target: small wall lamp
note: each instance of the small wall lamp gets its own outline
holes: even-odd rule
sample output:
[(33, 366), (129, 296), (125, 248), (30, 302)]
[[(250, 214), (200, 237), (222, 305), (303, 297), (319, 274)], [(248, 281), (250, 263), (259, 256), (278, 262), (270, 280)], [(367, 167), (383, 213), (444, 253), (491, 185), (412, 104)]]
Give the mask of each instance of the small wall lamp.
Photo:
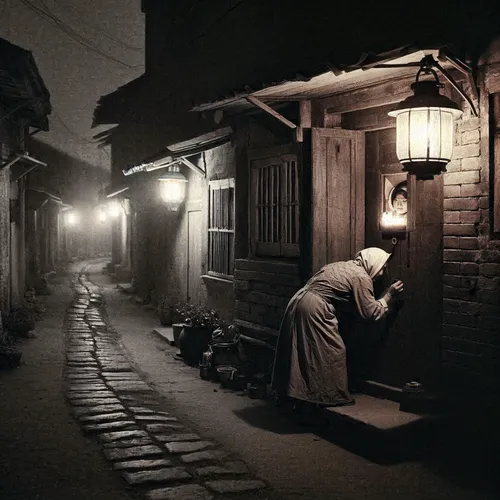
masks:
[(177, 211), (185, 198), (187, 180), (185, 176), (181, 173), (178, 165), (172, 165), (167, 168), (167, 172), (158, 179), (160, 183), (160, 194), (163, 200), (171, 211)]

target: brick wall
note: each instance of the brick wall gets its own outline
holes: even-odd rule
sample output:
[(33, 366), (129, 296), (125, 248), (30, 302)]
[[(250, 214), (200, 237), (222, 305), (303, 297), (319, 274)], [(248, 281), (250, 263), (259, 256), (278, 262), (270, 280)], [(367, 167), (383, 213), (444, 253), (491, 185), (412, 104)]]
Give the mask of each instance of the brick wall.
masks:
[[(236, 259), (235, 264), (235, 279), (234, 284), (236, 300), (235, 306), (236, 310), (235, 315), (237, 319), (248, 327), (253, 324), (254, 336), (260, 340), (272, 340), (277, 335), (282, 317), (289, 300), (301, 286), (300, 270), (298, 263), (243, 259)], [(264, 327), (259, 329), (257, 325)]]
[(487, 169), (481, 169), (480, 145), (481, 141), (480, 123), (478, 118), (467, 117), (458, 124), (454, 159), (450, 163), (444, 176), (444, 267), (442, 365), (445, 384), (452, 395), (463, 397), (464, 390), (472, 390), (472, 395), (487, 394), (498, 391), (498, 361), (500, 354), (500, 241), (491, 238), (489, 220), (489, 182)]

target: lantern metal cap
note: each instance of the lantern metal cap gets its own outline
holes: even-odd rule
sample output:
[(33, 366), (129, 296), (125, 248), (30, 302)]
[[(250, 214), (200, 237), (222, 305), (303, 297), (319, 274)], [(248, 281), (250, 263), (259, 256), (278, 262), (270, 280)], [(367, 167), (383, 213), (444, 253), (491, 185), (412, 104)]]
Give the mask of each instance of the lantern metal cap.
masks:
[(399, 103), (394, 109), (389, 112), (389, 116), (396, 116), (403, 110), (422, 108), (443, 108), (451, 111), (456, 118), (462, 115), (462, 111), (457, 103), (445, 96), (440, 94), (438, 89), (442, 87), (441, 83), (431, 80), (425, 80), (423, 81), (416, 81), (411, 85), (414, 95), (408, 97)]
[(167, 168), (167, 172), (158, 178), (159, 181), (170, 181), (175, 180), (179, 182), (187, 182), (187, 178), (180, 172), (180, 169), (178, 165), (172, 165)]

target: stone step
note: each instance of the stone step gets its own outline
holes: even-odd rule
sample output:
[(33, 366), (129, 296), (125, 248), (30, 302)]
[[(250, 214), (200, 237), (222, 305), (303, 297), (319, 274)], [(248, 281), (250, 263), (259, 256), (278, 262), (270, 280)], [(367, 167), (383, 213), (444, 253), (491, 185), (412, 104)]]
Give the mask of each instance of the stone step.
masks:
[(158, 336), (164, 340), (170, 345), (174, 345), (175, 344), (173, 331), (173, 327), (155, 327), (152, 333)]

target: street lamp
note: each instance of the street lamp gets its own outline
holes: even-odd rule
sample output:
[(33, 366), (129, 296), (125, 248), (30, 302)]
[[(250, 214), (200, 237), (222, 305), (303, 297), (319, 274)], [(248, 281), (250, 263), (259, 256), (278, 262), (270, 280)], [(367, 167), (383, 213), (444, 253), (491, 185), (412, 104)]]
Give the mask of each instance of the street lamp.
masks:
[(107, 219), (106, 212), (101, 209), (99, 209), (97, 213), (97, 217), (99, 222), (101, 223), (105, 223)]
[(75, 212), (70, 212), (66, 214), (66, 221), (67, 225), (71, 226), (75, 226), (79, 221), (79, 215)]
[(113, 200), (108, 203), (108, 213), (112, 218), (116, 218), (120, 215), (121, 211), (121, 207), (119, 203), (115, 200)]
[(158, 179), (160, 183), (160, 194), (163, 200), (171, 211), (177, 211), (179, 207), (184, 200), (186, 193), (187, 178), (181, 173), (178, 165), (173, 165), (168, 167), (167, 172)]
[[(446, 171), (446, 166), (452, 157), (454, 141), (455, 121), (462, 116), (462, 112), (457, 103), (439, 93), (439, 89), (443, 87), (438, 78), (437, 74), (429, 65), (425, 57), (416, 76), (416, 80), (411, 86), (414, 94), (399, 103), (395, 109), (389, 112), (389, 116), (396, 117), (396, 152), (399, 160), (403, 165), (403, 170), (416, 175), (417, 179), (431, 179), (442, 172)], [(422, 73), (433, 76), (434, 80), (418, 81)]]

